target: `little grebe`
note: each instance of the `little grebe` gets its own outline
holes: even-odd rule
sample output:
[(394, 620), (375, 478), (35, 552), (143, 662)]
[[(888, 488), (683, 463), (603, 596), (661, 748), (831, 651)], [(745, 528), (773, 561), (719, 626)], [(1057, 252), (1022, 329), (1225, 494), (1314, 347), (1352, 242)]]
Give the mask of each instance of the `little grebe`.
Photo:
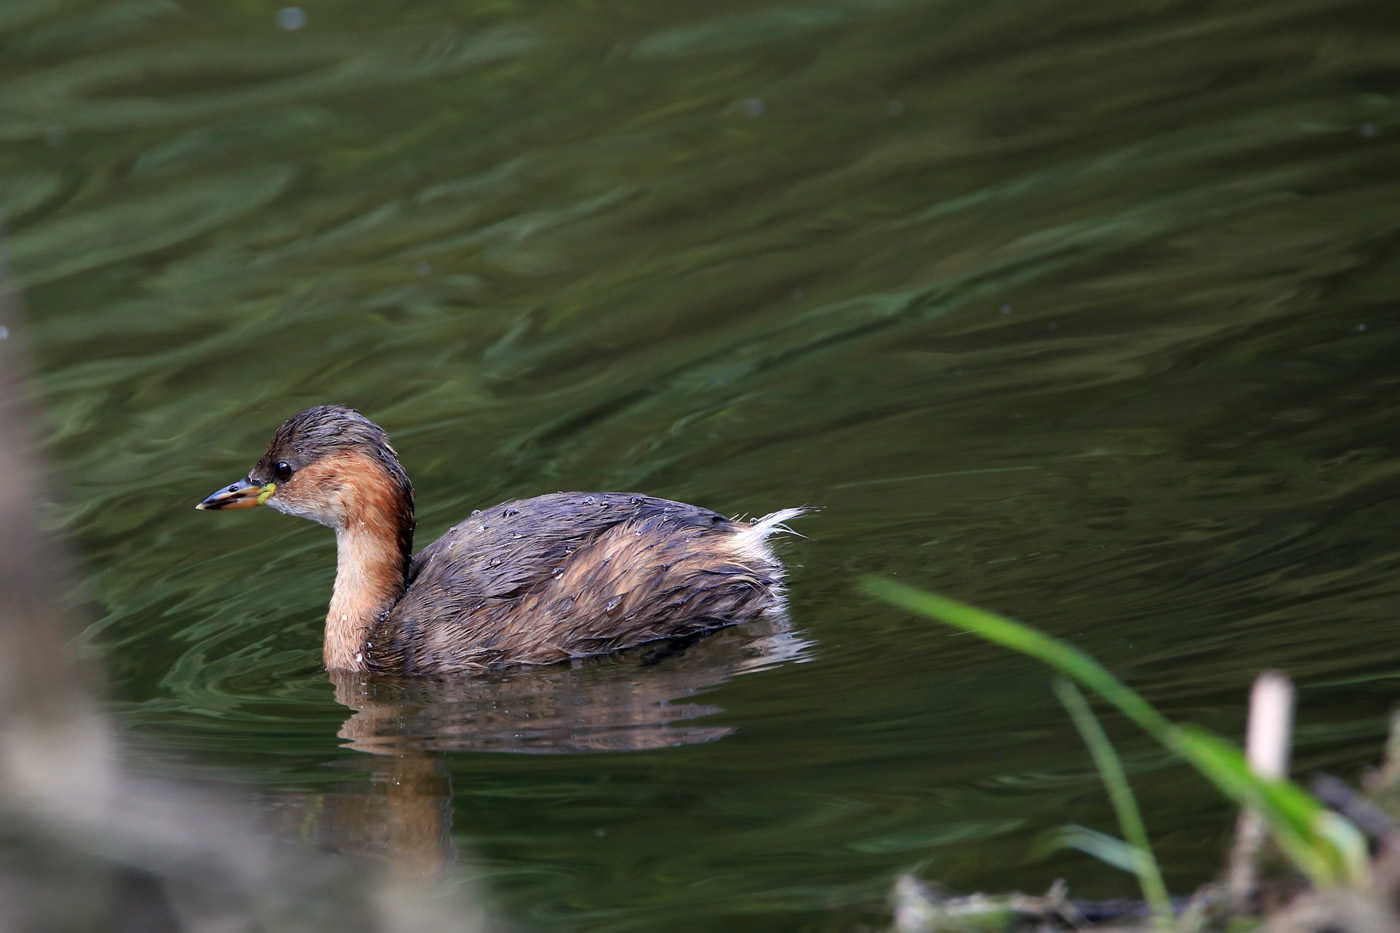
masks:
[(384, 430), (351, 408), (319, 405), (290, 418), (277, 430), (267, 451), (248, 476), (208, 496), (196, 508), (210, 510), (264, 505), (335, 528), (338, 548), (337, 573), (325, 627), (324, 660), (330, 669), (401, 674), (450, 674), (505, 663), (547, 663), (618, 650), (652, 640), (693, 635), (783, 609), (782, 567), (765, 540), (804, 509), (785, 509), (746, 525), (693, 505), (627, 493), (559, 493), (505, 503), (474, 514), (413, 557), (414, 490)]

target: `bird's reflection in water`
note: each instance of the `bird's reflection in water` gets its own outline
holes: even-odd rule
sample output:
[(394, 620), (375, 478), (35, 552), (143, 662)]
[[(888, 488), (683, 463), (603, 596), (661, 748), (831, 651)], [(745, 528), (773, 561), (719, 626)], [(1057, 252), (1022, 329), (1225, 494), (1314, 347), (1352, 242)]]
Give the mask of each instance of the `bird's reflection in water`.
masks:
[(450, 753), (470, 751), (558, 754), (634, 751), (715, 741), (733, 732), (735, 727), (705, 721), (721, 707), (692, 699), (737, 675), (800, 659), (809, 644), (791, 631), (785, 618), (720, 631), (691, 642), (661, 642), (624, 653), (562, 665), (510, 669), (455, 679), (407, 680), (331, 671), (337, 701), (354, 711), (338, 733), (347, 746), (375, 757), (361, 760), (369, 771), (369, 792), (321, 798), (282, 815), (297, 820), (295, 834), (324, 846), (390, 861), (416, 875), (433, 875), (452, 861), (452, 789), (444, 758)]

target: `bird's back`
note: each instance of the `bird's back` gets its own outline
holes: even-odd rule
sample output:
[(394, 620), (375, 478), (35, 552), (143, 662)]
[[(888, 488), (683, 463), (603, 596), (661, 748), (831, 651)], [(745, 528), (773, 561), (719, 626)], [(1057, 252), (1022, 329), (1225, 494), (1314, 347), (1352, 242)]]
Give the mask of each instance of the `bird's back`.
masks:
[(627, 493), (560, 493), (506, 503), (474, 514), (415, 556), (407, 577), (408, 590), (376, 628), (366, 648), (372, 667), (402, 673), (449, 673), (507, 662), (545, 663), (611, 651), (660, 638), (684, 636), (747, 620), (781, 606), (782, 567), (763, 542), (767, 534), (799, 509), (776, 514), (755, 525), (737, 523), (714, 512), (678, 502)]

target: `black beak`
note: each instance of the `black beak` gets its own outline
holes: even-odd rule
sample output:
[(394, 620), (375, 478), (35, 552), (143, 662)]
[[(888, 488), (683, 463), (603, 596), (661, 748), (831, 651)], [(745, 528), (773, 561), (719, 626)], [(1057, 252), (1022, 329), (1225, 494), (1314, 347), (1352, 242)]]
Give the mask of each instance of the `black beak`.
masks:
[(276, 488), (274, 482), (260, 487), (253, 483), (250, 478), (245, 477), (237, 482), (216, 491), (197, 504), (196, 508), (200, 510), (212, 510), (246, 508), (262, 505), (272, 495)]

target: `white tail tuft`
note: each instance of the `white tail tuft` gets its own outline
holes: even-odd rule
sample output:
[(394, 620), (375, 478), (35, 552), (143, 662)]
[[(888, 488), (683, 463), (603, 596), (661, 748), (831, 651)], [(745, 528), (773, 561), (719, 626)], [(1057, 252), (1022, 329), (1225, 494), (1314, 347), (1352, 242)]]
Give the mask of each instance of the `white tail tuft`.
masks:
[(739, 534), (747, 538), (762, 540), (776, 533), (794, 534), (803, 537), (785, 524), (789, 520), (797, 518), (811, 511), (809, 507), (797, 507), (780, 510), (751, 521), (749, 527), (740, 530)]
[(740, 527), (735, 533), (735, 542), (740, 552), (756, 560), (777, 566), (777, 572), (781, 575), (781, 566), (766, 539), (776, 533), (796, 534), (784, 523), (811, 511), (807, 506), (780, 510), (751, 521), (749, 525)]

